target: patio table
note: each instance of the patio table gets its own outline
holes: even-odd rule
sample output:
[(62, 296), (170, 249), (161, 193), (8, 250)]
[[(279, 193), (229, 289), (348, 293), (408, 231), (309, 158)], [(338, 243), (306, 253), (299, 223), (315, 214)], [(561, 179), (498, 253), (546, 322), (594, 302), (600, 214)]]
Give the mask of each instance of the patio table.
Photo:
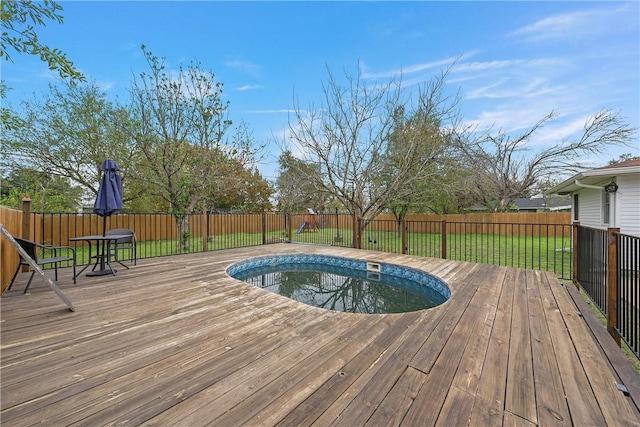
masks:
[[(110, 257), (110, 243), (119, 239), (131, 237), (129, 235), (112, 234), (108, 235), (93, 235), (81, 236), (67, 239), (71, 242), (84, 241), (88, 242), (89, 250), (89, 262), (75, 275), (78, 276), (91, 265), (91, 260), (94, 259), (96, 260), (91, 271), (85, 275), (90, 276), (101, 276), (111, 274), (115, 276), (117, 271), (111, 265), (109, 261)], [(96, 254), (92, 256), (92, 242), (96, 242)], [(103, 249), (101, 253), (100, 249), (100, 242), (102, 242)], [(106, 255), (104, 249), (104, 245), (107, 245)], [(95, 270), (100, 266), (99, 270)]]

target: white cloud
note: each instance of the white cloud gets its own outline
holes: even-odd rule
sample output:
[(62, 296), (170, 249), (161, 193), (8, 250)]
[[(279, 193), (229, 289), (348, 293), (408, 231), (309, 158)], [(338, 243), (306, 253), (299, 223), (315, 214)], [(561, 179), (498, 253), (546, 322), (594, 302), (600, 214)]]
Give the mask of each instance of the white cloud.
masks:
[(527, 42), (542, 42), (550, 40), (558, 40), (581, 39), (587, 36), (594, 36), (624, 29), (631, 13), (627, 5), (616, 5), (616, 8), (595, 8), (550, 16), (515, 30), (507, 34), (508, 37)]
[(538, 131), (532, 141), (533, 145), (556, 145), (564, 141), (567, 141), (577, 137), (583, 130), (588, 117), (575, 118), (565, 117), (559, 117), (548, 125), (538, 130)]
[(456, 64), (452, 71), (458, 73), (476, 73), (482, 71), (501, 69), (516, 67), (526, 64), (527, 61), (515, 59), (511, 60), (501, 60), (483, 61), (485, 62), (477, 61), (468, 63), (464, 63)]
[(475, 127), (481, 131), (486, 131), (489, 127), (496, 131), (499, 129), (507, 133), (512, 133), (530, 128), (534, 124), (540, 120), (544, 115), (550, 113), (551, 108), (544, 113), (542, 113), (540, 108), (513, 108), (513, 106), (508, 105), (488, 110), (481, 111), (475, 118), (463, 122), (465, 126)]
[(288, 109), (275, 109), (273, 110), (251, 110), (247, 111), (248, 113), (261, 114), (272, 114), (287, 113), (287, 114), (296, 112), (296, 110)]
[(378, 72), (372, 72), (368, 71), (368, 67), (361, 61), (359, 64), (360, 70), (362, 73), (362, 77), (366, 79), (386, 79), (403, 76), (408, 76), (417, 73), (440, 68), (449, 66), (455, 62), (457, 58), (455, 57), (451, 57), (436, 61), (411, 65), (397, 69)]
[(521, 80), (502, 77), (494, 83), (473, 89), (466, 93), (465, 98), (472, 99), (482, 98), (491, 99), (512, 98), (516, 97), (521, 98), (532, 98), (542, 96), (548, 97), (557, 96), (562, 96), (565, 88), (561, 85), (554, 86), (550, 86), (545, 78), (532, 75)]
[(103, 81), (101, 82), (97, 82), (97, 84), (100, 90), (105, 91), (109, 91), (116, 87), (116, 83), (113, 81)]
[(258, 89), (263, 87), (260, 85), (245, 85), (237, 88), (235, 89), (238, 91), (245, 91)]
[(224, 65), (229, 68), (243, 72), (249, 74), (254, 75), (258, 74), (261, 68), (260, 66), (254, 63), (240, 60), (236, 59), (225, 61)]

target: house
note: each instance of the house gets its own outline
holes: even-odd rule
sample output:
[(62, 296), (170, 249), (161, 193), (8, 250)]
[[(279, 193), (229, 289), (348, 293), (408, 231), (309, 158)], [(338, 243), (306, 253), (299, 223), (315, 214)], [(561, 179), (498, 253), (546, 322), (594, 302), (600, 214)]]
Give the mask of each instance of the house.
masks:
[[(545, 212), (568, 211), (571, 209), (571, 197), (569, 196), (550, 195), (550, 196), (544, 195), (540, 197), (524, 198), (517, 198), (510, 203), (510, 212)], [(474, 212), (483, 212), (492, 210), (486, 206), (482, 205), (474, 205), (467, 209)]]
[(581, 172), (575, 175), (549, 190), (547, 194), (571, 195), (572, 221), (579, 221), (581, 225), (597, 229), (620, 228), (621, 233), (640, 237), (640, 158)]
[(524, 198), (517, 198), (512, 203), (518, 212), (541, 212), (570, 210), (570, 197), (564, 196), (551, 195), (551, 196)]

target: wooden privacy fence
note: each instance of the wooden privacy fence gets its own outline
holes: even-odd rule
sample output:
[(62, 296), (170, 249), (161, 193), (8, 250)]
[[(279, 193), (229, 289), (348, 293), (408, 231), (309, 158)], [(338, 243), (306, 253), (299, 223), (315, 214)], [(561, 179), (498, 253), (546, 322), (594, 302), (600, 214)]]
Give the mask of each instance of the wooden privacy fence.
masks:
[[(498, 234), (504, 236), (521, 235), (523, 229), (521, 225), (546, 224), (570, 224), (570, 212), (548, 212), (546, 213), (481, 213), (434, 215), (408, 215), (405, 220), (410, 222), (412, 231), (426, 233), (440, 233), (447, 232), (441, 227), (448, 227), (448, 230), (457, 230), (465, 233), (480, 234)], [(398, 223), (392, 214), (384, 214), (375, 217), (376, 229), (382, 231), (395, 231), (399, 229)], [(534, 236), (554, 237), (555, 229), (546, 227), (535, 227), (532, 231)]]

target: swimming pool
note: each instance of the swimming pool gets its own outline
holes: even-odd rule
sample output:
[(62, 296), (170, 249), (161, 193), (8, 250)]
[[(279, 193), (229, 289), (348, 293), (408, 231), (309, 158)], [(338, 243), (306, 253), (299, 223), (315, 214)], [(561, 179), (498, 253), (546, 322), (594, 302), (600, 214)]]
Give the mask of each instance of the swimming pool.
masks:
[(226, 271), (230, 276), (306, 304), (331, 310), (368, 314), (405, 312), (426, 309), (442, 304), (450, 298), (451, 292), (446, 283), (437, 277), (421, 270), (393, 264), (369, 261), (326, 255), (304, 254), (276, 255), (249, 259), (230, 266)]

